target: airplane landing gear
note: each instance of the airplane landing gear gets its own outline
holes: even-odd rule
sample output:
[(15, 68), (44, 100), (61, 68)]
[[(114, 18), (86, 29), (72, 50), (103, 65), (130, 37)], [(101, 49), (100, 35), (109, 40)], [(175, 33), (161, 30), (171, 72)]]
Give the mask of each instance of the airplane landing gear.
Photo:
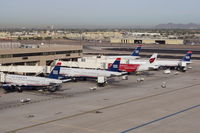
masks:
[(16, 88), (16, 89), (19, 93), (23, 92), (23, 89), (20, 87), (18, 86), (14, 88)]

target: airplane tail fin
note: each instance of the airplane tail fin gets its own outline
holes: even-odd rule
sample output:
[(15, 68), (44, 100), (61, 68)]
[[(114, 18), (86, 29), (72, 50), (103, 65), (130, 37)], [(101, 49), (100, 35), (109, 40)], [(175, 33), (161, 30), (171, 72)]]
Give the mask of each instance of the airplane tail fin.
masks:
[(55, 79), (59, 79), (60, 71), (61, 64), (62, 63), (58, 62), (49, 75), (48, 78)]
[(189, 62), (191, 59), (192, 55), (192, 51), (188, 51), (186, 55), (182, 58), (182, 62), (183, 61)]
[(157, 58), (157, 55), (159, 54), (155, 53), (149, 58), (149, 62), (150, 64), (154, 63)]
[(142, 45), (138, 45), (134, 50), (132, 54), (130, 55), (133, 56), (139, 56), (139, 54), (141, 50)]
[(119, 67), (121, 59), (122, 58), (116, 58), (116, 59), (109, 69), (109, 71), (113, 71), (118, 72), (119, 71)]

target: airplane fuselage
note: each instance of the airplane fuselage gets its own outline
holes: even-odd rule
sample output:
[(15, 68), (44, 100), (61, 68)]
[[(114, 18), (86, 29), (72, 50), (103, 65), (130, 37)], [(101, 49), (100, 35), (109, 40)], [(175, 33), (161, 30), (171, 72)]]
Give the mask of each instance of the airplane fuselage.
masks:
[(26, 86), (47, 86), (51, 84), (59, 84), (63, 82), (60, 80), (55, 79), (51, 79), (43, 77), (39, 77), (29, 76), (18, 75), (6, 74), (5, 77), (5, 81), (3, 82), (13, 84), (21, 86), (23, 85)]
[(2, 88), (8, 92), (12, 92), (18, 90), (16, 91), (22, 92), (23, 90), (36, 89), (36, 90), (40, 89), (47, 90), (53, 92), (59, 89), (62, 82), (61, 80), (47, 78), (43, 77), (25, 76), (21, 75), (5, 74), (3, 78), (4, 80), (2, 86)]
[(141, 57), (139, 56), (106, 56), (106, 58), (111, 59), (121, 58), (122, 59), (128, 59), (132, 60), (135, 59), (139, 59)]
[(60, 74), (65, 76), (74, 77), (84, 77), (88, 78), (86, 77), (96, 78), (102, 76), (104, 77), (108, 77), (119, 76), (123, 74), (119, 72), (115, 72), (103, 70), (99, 70), (87, 69), (71, 68), (62, 67), (60, 70)]

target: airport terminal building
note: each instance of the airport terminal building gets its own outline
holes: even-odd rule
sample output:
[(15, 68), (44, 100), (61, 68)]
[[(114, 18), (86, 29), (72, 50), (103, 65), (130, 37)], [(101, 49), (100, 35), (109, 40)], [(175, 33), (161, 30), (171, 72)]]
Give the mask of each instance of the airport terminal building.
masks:
[(111, 38), (110, 41), (110, 43), (115, 44), (115, 43), (122, 44), (170, 44), (174, 45), (173, 44), (177, 45), (180, 44), (184, 44), (184, 40), (180, 39), (171, 39), (161, 38), (157, 39), (143, 38)]
[(78, 60), (76, 59), (82, 57), (82, 46), (62, 45), (50, 44), (52, 45), (22, 45), (19, 47), (1, 48), (0, 51), (0, 64), (3, 65), (36, 65), (41, 66), (50, 65), (51, 62), (56, 59), (69, 60)]

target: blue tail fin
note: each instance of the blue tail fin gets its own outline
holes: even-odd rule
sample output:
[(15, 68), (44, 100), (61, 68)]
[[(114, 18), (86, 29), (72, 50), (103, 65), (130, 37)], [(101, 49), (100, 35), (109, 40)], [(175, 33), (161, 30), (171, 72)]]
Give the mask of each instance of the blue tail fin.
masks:
[(117, 58), (114, 62), (109, 69), (109, 71), (113, 71), (118, 72), (119, 71), (119, 67), (121, 59), (122, 58)]
[(49, 75), (48, 78), (55, 79), (59, 79), (60, 71), (60, 67), (62, 66), (55, 66)]
[(189, 62), (191, 60), (192, 52), (193, 51), (188, 51), (186, 55), (182, 58), (182, 61), (186, 61)]
[(140, 45), (136, 47), (131, 55), (132, 56), (139, 56), (139, 54), (141, 50), (141, 45)]

